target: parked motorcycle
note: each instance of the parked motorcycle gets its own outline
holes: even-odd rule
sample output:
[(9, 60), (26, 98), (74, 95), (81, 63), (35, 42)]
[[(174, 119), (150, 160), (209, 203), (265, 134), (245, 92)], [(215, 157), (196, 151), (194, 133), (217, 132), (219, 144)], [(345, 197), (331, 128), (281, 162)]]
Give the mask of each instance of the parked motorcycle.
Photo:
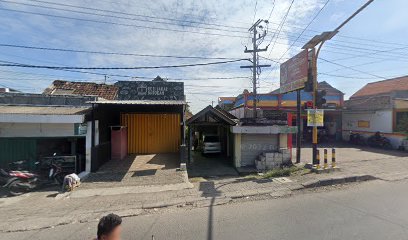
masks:
[[(57, 183), (61, 185), (66, 174), (62, 172), (62, 168), (55, 162), (53, 160), (50, 165), (47, 177), (42, 176), (38, 173), (27, 171), (15, 170), (5, 171), (4, 169), (0, 169), (0, 180), (3, 187), (7, 188), (10, 194), (14, 196), (17, 196), (41, 187), (48, 186)], [(15, 162), (9, 165), (23, 164), (21, 163)], [(40, 162), (35, 162), (36, 166), (39, 166)]]
[(385, 149), (392, 149), (392, 146), (390, 140), (382, 135), (380, 132), (376, 132), (375, 134), (367, 139), (367, 144), (371, 147), (377, 147)]
[(365, 140), (363, 136), (362, 138), (362, 135), (358, 133), (350, 131), (350, 133), (349, 142), (353, 144), (360, 145), (365, 145)]

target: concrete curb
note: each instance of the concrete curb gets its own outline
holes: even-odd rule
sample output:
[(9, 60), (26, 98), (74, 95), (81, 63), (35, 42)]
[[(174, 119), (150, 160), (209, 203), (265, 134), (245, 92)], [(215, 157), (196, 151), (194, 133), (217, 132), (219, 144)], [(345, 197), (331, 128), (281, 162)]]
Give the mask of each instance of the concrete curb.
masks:
[(379, 179), (371, 175), (352, 175), (350, 176), (345, 176), (337, 177), (322, 179), (311, 180), (300, 184), (305, 188), (313, 188), (326, 186), (342, 184), (346, 183), (357, 182), (373, 180), (377, 179)]

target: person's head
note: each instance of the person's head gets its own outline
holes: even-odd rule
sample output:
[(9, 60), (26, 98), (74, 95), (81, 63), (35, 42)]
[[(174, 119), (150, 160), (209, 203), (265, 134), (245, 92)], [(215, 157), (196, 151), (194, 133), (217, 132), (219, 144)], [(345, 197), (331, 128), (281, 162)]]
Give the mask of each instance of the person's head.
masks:
[(108, 214), (100, 219), (98, 226), (97, 234), (98, 240), (120, 240), (121, 236), (121, 226), (122, 220), (118, 215), (112, 214)]

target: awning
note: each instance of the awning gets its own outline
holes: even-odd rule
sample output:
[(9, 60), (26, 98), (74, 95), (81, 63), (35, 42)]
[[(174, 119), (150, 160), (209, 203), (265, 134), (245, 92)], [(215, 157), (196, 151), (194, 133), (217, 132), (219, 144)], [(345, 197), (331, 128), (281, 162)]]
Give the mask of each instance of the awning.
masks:
[(0, 105), (0, 122), (30, 123), (83, 123), (85, 118), (85, 114), (90, 111), (90, 107), (86, 107), (62, 106), (46, 106), (24, 105)]

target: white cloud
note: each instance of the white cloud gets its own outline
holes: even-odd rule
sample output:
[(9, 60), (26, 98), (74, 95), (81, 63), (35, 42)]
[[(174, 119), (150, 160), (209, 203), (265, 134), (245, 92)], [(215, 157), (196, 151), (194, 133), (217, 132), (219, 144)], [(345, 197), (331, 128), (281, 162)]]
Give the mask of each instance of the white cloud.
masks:
[[(228, 1), (212, 0), (182, 0), (130, 1), (82, 1), (76, 0), (62, 3), (129, 13), (154, 16), (162, 18), (176, 18), (182, 20), (203, 22), (239, 27), (243, 28), (226, 28), (215, 26), (192, 24), (199, 27), (186, 27), (96, 16), (90, 16), (51, 10), (42, 10), (38, 8), (14, 6), (10, 4), (6, 7), (38, 12), (46, 12), (51, 14), (136, 25), (201, 32), (206, 34), (181, 33), (168, 31), (60, 19), (41, 16), (11, 14), (2, 16), (2, 29), (7, 29), (8, 33), (27, 45), (36, 45), (67, 48), (130, 53), (217, 57), (251, 57), (243, 53), (244, 45), (249, 41), (245, 38), (237, 38), (226, 36), (212, 36), (207, 33), (216, 33), (230, 35), (248, 36), (247, 30), (250, 26), (253, 18), (255, 1), (251, 0)], [(51, 59), (65, 65), (106, 66), (146, 66), (215, 61), (213, 60), (195, 60), (156, 58), (147, 58), (127, 56), (85, 54), (58, 54)], [(236, 95), (241, 93), (243, 89), (251, 87), (250, 80), (236, 79), (232, 80), (217, 80), (185, 81), (188, 100), (195, 112), (214, 101), (220, 96)], [(191, 68), (130, 71), (120, 71), (119, 74), (131, 74), (137, 76), (153, 76), (160, 75), (164, 77), (195, 79), (194, 78), (243, 76), (251, 76), (249, 69), (240, 69), (238, 65), (247, 64), (243, 62), (226, 65)], [(290, 44), (286, 31), (298, 33), (300, 29), (292, 29), (294, 25), (305, 26), (316, 9), (323, 4), (317, 0), (297, 0), (290, 11), (284, 30), (281, 34), (270, 56), (272, 58), (280, 58)], [(276, 5), (271, 17), (270, 29), (275, 30), (289, 7), (290, 0), (277, 0)], [(272, 8), (272, 0), (258, 0), (258, 5), (256, 18), (267, 19)], [(275, 88), (279, 73), (275, 71), (266, 79), (261, 79), (261, 91), (269, 91)], [(223, 31), (201, 29), (200, 27), (223, 28)], [(38, 54), (34, 57), (42, 59), (53, 54), (46, 53), (46, 55)], [(121, 15), (125, 17), (150, 20), (146, 18), (128, 15)], [(120, 16), (118, 14), (93, 11), (91, 12)], [(215, 86), (214, 88), (192, 87), (192, 85), (201, 86)], [(264, 70), (265, 77), (270, 70)], [(50, 82), (43, 82), (44, 88)], [(167, 21), (158, 19), (150, 19), (156, 21)], [(287, 54), (293, 54), (295, 48)], [(68, 7), (54, 6), (62, 8)], [(84, 9), (80, 11), (90, 11)]]

